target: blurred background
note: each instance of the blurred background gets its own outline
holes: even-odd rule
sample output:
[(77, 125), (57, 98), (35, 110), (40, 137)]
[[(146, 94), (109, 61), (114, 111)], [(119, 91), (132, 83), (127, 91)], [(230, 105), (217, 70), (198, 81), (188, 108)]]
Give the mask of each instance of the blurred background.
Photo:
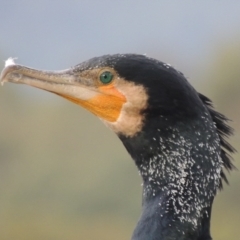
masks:
[[(0, 240), (7, 240), (74, 240), (78, 239), (99, 240), (116, 240), (129, 239), (141, 212), (141, 180), (133, 163), (118, 138), (95, 117), (78, 106), (49, 93), (25, 86), (6, 83), (0, 90)], [(196, 89), (212, 99), (217, 109), (233, 120), (230, 124), (237, 131), (231, 142), (240, 152), (240, 1), (152, 1), (132, 0), (112, 1), (108, 0), (96, 1), (59, 1), (1, 0), (0, 5), (0, 68), (4, 68), (4, 61), (9, 57), (17, 57), (17, 63), (40, 69), (58, 70), (67, 68), (95, 56), (117, 53), (140, 53), (167, 62), (181, 70)], [(240, 178), (238, 170), (228, 175), (230, 186), (225, 186), (223, 191), (219, 193), (215, 200), (212, 219), (212, 233), (214, 240), (239, 240), (240, 230)], [(240, 157), (238, 153), (234, 156), (236, 167), (240, 167)]]

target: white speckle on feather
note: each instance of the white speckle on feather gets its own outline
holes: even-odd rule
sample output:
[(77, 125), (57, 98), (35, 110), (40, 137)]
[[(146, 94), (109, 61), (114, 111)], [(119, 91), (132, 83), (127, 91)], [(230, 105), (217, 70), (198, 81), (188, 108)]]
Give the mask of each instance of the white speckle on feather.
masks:
[[(220, 182), (222, 165), (222, 160), (220, 155), (219, 140), (209, 115), (202, 120), (200, 127), (196, 125), (191, 126), (192, 133), (197, 134), (193, 140), (186, 135), (182, 135), (177, 128), (165, 128), (163, 134), (157, 129), (148, 146), (149, 152), (153, 154), (147, 159), (143, 159), (142, 163), (139, 167), (140, 173), (145, 181), (143, 192), (143, 196), (159, 196), (159, 193), (165, 193), (168, 199), (163, 202), (159, 198), (159, 207), (167, 214), (170, 209), (174, 210), (175, 220), (182, 222), (187, 222), (191, 224), (193, 229), (197, 228), (205, 210), (211, 203), (211, 199), (215, 194)], [(144, 158), (143, 154), (140, 158)], [(204, 167), (203, 163), (208, 167)]]
[(168, 63), (165, 63), (163, 64), (165, 68), (166, 66), (167, 69), (171, 67), (172, 66)]
[(9, 57), (5, 62), (5, 67), (7, 67), (11, 65), (15, 65), (15, 64), (14, 60), (18, 59), (16, 58)]

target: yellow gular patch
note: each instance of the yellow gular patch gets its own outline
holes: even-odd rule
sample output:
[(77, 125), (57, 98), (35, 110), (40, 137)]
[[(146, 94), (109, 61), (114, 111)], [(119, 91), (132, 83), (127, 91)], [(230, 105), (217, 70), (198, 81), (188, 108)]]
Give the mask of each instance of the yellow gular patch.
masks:
[(120, 114), (122, 107), (126, 100), (125, 96), (121, 93), (112, 85), (108, 85), (106, 86), (99, 86), (98, 89), (99, 94), (98, 94), (94, 97), (87, 100), (83, 100), (76, 98), (70, 96), (62, 95), (61, 96), (83, 107), (99, 117), (107, 121), (112, 122), (116, 122)]

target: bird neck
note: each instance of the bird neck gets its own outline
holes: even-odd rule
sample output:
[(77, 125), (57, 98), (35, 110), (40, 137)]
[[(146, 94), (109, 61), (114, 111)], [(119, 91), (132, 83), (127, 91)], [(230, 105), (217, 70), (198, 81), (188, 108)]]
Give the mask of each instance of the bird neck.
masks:
[[(222, 163), (220, 158), (219, 139), (214, 126), (207, 117), (202, 121), (191, 121), (187, 124), (178, 122), (177, 125), (172, 122), (170, 125), (167, 119), (161, 121), (154, 119), (151, 122), (147, 122), (144, 130), (134, 138), (128, 138), (120, 137), (129, 153), (135, 161), (143, 181), (143, 212), (136, 228), (134, 232), (132, 240), (151, 240), (158, 239), (162, 240), (169, 239), (190, 240), (211, 239), (209, 229), (210, 223), (211, 205), (219, 185)], [(159, 129), (159, 121), (161, 125)]]
[[(143, 211), (140, 219), (133, 233), (132, 240), (166, 240), (170, 239), (187, 240), (211, 240), (210, 231), (210, 224), (211, 206), (202, 209), (202, 213), (201, 217), (195, 218), (197, 211), (189, 213), (188, 216), (178, 216), (177, 209), (174, 197), (169, 195), (164, 192), (159, 192), (153, 197), (144, 200), (143, 205)], [(188, 219), (184, 218), (188, 217)]]

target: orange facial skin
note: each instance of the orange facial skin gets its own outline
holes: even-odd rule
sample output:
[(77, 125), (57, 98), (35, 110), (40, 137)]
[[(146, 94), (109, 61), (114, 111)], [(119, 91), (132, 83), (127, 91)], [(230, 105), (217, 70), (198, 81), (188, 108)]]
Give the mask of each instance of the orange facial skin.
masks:
[(99, 86), (98, 88), (99, 94), (87, 100), (82, 100), (71, 96), (61, 95), (63, 97), (83, 107), (91, 112), (100, 118), (101, 118), (109, 122), (116, 122), (120, 114), (123, 104), (127, 101), (125, 96), (117, 90), (117, 88), (112, 84), (108, 84), (110, 85)]

